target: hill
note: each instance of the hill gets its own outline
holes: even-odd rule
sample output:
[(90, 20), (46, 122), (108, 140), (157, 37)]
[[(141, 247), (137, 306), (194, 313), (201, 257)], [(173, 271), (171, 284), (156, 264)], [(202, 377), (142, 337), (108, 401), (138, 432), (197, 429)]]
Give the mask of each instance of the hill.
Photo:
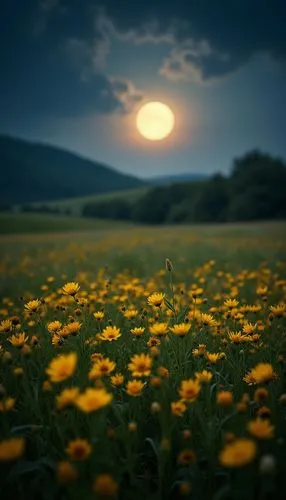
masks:
[(2, 175), (0, 187), (1, 204), (17, 204), (77, 197), (94, 194), (98, 194), (120, 190), (126, 190), (144, 186), (144, 182), (132, 176), (123, 174), (105, 165), (81, 157), (73, 153), (55, 147), (30, 142), (6, 136), (0, 136), (0, 163)]

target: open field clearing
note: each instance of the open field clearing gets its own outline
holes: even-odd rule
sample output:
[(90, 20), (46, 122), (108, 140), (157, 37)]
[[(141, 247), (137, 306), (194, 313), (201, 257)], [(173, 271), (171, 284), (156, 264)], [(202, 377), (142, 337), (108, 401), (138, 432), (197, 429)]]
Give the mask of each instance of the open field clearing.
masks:
[(46, 216), (32, 216), (38, 225), (33, 225), (27, 214), (8, 232), (0, 237), (1, 278), (0, 337), (0, 471), (1, 499), (132, 499), (257, 500), (284, 500), (286, 485), (286, 397), (285, 374), (286, 344), (286, 223), (258, 223), (223, 225), (140, 227), (70, 218), (71, 224), (68, 228), (56, 224), (62, 217), (50, 217), (42, 233), (35, 232)]
[(69, 210), (71, 214), (80, 215), (84, 206), (89, 203), (106, 202), (108, 201), (122, 199), (126, 201), (132, 202), (136, 201), (146, 193), (151, 188), (148, 186), (139, 188), (131, 189), (120, 191), (109, 192), (101, 194), (93, 195), (89, 195), (81, 197), (70, 198), (66, 199), (39, 203), (33, 203), (33, 206), (38, 207), (44, 205), (48, 207), (57, 209), (60, 211)]

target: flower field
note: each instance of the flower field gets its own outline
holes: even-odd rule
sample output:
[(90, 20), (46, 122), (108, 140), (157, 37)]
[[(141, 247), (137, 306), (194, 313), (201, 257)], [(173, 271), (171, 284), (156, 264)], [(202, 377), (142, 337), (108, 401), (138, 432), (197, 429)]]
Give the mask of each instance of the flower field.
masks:
[(286, 487), (286, 397), (285, 374), (286, 344), (286, 297), (285, 226), (275, 224), (203, 228), (118, 229), (79, 234), (14, 236), (1, 239), (0, 370), (0, 474), (1, 498), (38, 499), (135, 499), (253, 500), (284, 499)]

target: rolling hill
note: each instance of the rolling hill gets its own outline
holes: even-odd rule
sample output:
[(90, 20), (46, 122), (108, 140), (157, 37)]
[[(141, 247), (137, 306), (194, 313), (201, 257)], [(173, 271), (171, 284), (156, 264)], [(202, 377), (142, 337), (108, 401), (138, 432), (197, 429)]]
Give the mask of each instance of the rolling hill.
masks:
[(0, 136), (0, 160), (1, 172), (0, 195), (2, 204), (17, 204), (49, 201), (132, 189), (143, 187), (144, 182), (132, 176), (121, 173), (112, 168), (97, 162), (83, 158), (73, 153), (54, 147), (5, 136)]

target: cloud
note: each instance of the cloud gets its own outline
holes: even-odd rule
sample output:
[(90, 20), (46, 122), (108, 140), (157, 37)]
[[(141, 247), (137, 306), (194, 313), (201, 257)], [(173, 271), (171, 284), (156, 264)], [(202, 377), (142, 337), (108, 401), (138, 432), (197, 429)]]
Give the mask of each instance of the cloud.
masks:
[[(201, 0), (177, 1), (171, 3), (164, 0), (146, 0), (135, 5), (133, 0), (125, 0), (123, 9), (118, 9), (113, 0), (104, 0), (105, 13), (102, 17), (102, 21), (105, 25), (107, 32), (122, 40), (130, 41), (135, 44), (144, 43), (165, 43), (170, 45), (170, 55), (164, 60), (160, 70), (161, 75), (174, 81), (186, 81), (193, 80), (198, 83), (216, 80), (235, 71), (257, 55), (264, 54), (280, 62), (286, 62), (286, 38), (285, 34), (286, 16), (285, 0), (274, 0), (270, 1), (256, 0), (219, 0), (215, 2), (205, 2)], [(210, 50), (208, 54), (195, 54), (187, 52), (187, 46), (198, 47), (206, 43)]]

